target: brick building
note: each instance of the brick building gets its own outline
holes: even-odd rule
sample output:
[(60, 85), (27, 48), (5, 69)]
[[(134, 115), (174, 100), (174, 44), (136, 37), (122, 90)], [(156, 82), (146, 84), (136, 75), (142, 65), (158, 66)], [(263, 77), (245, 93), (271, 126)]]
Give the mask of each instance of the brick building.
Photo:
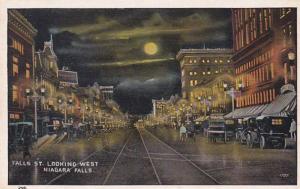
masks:
[(236, 106), (240, 116), (253, 116), (258, 115), (263, 111), (267, 104), (272, 103), (278, 96), (282, 94), (282, 87), (284, 86), (294, 92), (296, 77), (296, 61), (295, 57), (296, 49), (296, 9), (288, 8), (273, 9), (267, 8), (252, 8), (250, 9), (232, 9), (233, 44), (234, 53), (232, 58), (236, 76), (236, 87), (241, 83), (244, 87), (240, 96), (236, 98)]
[(37, 34), (37, 30), (27, 21), (25, 17), (21, 15), (18, 11), (14, 10), (8, 10), (8, 60), (7, 64), (8, 72), (8, 110), (9, 122), (19, 121), (26, 120), (26, 116), (24, 116), (24, 109), (27, 103), (25, 95), (25, 88), (31, 86), (32, 80), (34, 76), (33, 69), (34, 64), (33, 64), (35, 45), (34, 38)]

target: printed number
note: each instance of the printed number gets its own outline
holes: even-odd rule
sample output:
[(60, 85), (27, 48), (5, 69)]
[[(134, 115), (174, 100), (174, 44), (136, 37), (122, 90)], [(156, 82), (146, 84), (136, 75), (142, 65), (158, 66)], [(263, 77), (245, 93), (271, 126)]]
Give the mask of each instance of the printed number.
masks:
[(21, 186), (19, 187), (17, 188), (19, 189), (26, 189), (26, 186)]
[(280, 174), (281, 179), (282, 178), (285, 178), (289, 177), (289, 174)]

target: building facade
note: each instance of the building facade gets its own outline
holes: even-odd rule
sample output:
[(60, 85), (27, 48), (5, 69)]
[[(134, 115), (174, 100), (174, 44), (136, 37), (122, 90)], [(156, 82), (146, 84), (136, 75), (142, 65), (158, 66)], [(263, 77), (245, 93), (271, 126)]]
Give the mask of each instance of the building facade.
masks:
[(111, 100), (113, 99), (114, 91), (114, 87), (112, 86), (99, 86), (100, 91), (101, 95), (101, 99), (104, 101)]
[(296, 53), (296, 9), (288, 8), (272, 9), (268, 8), (252, 9), (232, 9), (233, 44), (234, 52), (232, 59), (233, 60), (236, 77), (236, 86), (241, 83), (243, 86), (242, 95), (236, 98), (236, 107), (239, 108), (267, 104), (273, 101), (279, 93), (282, 86), (290, 83), (295, 85), (296, 77), (296, 68), (295, 57), (288, 57), (288, 54), (292, 52)]
[(27, 119), (24, 113), (25, 106), (27, 105), (27, 100), (25, 94), (25, 89), (30, 86), (32, 82), (32, 78), (34, 77), (33, 68), (34, 62), (33, 64), (35, 45), (34, 38), (37, 34), (37, 30), (27, 21), (25, 17), (21, 15), (18, 11), (14, 10), (9, 10), (8, 13), (8, 60), (7, 64), (8, 72), (8, 114), (9, 122), (19, 121)]
[(211, 81), (215, 78), (223, 74), (227, 74), (232, 75), (233, 73), (233, 65), (231, 59), (233, 51), (230, 49), (181, 49), (176, 56), (176, 59), (180, 62), (181, 72), (182, 93), (182, 97), (190, 101), (194, 101), (197, 97), (193, 92), (194, 89), (203, 86)]
[(232, 87), (234, 87), (234, 77), (228, 73), (224, 73), (220, 75), (215, 77), (214, 79), (207, 83), (203, 85), (193, 89), (192, 91), (195, 97), (192, 101), (194, 107), (193, 109), (197, 114), (197, 109), (199, 114), (201, 115), (208, 115), (211, 113), (221, 113), (225, 114), (231, 112), (233, 108), (232, 105), (232, 97), (230, 93), (229, 92)]
[(58, 90), (59, 85), (58, 72), (58, 66), (57, 62), (58, 60), (56, 55), (53, 49), (53, 44), (52, 35), (50, 41), (48, 41), (44, 42), (44, 49), (41, 51), (37, 51), (35, 54), (35, 64), (36, 82), (40, 85), (46, 88), (47, 93), (46, 96), (41, 102), (42, 103), (41, 108), (44, 110), (57, 110), (56, 102), (56, 98)]

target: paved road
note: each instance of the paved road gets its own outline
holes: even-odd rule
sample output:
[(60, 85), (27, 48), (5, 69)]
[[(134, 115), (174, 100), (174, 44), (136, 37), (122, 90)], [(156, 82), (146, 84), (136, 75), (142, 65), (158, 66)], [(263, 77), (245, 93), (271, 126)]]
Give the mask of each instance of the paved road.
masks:
[[(244, 146), (234, 143), (222, 144), (210, 144), (204, 137), (197, 137), (196, 143), (189, 141), (182, 143), (178, 142), (178, 134), (175, 130), (162, 127), (158, 127), (155, 129), (138, 129), (119, 130), (97, 136), (90, 139), (81, 139), (71, 142), (65, 142), (58, 144), (49, 144), (34, 153), (33, 157), (29, 160), (32, 164), (28, 166), (12, 165), (12, 160), (21, 160), (20, 156), (12, 156), (9, 161), (9, 184), (24, 185), (34, 184), (71, 185), (77, 185), (81, 184), (88, 185), (129, 185), (134, 184), (141, 185), (145, 184), (150, 185), (165, 184), (169, 185), (176, 184), (194, 185), (229, 184), (296, 184), (296, 150), (291, 150), (269, 149), (265, 150), (255, 149), (248, 149)], [(61, 166), (70, 169), (70, 172), (56, 173), (50, 173), (45, 171), (45, 167), (49, 168), (46, 162), (72, 162), (78, 165)], [(40, 161), (44, 164), (41, 166), (34, 166), (33, 161)], [(79, 162), (89, 162), (90, 165), (80, 167)]]

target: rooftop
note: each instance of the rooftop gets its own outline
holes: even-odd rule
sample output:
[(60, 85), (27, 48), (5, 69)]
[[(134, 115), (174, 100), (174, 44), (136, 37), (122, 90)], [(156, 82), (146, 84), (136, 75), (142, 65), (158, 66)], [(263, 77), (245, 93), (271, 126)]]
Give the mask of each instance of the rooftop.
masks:
[(62, 82), (74, 84), (78, 84), (78, 79), (77, 72), (71, 71), (62, 70), (58, 70), (58, 78), (60, 82)]
[(208, 48), (205, 48), (201, 49), (180, 49), (176, 56), (176, 59), (179, 60), (185, 55), (190, 54), (231, 54), (233, 53), (233, 49), (223, 48), (216, 48), (212, 49)]

